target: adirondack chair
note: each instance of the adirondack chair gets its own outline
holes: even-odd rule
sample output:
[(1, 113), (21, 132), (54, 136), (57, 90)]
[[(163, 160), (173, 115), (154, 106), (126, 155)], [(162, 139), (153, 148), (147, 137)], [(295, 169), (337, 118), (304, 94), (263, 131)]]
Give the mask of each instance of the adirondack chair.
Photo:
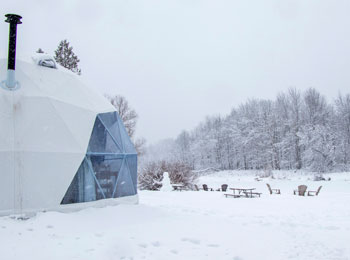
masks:
[(306, 185), (299, 185), (298, 188), (298, 190), (294, 190), (294, 195), (305, 196), (306, 191), (307, 187)]
[(270, 185), (268, 183), (266, 184), (269, 190), (270, 194), (274, 194), (273, 193), (277, 194), (281, 194), (280, 189), (272, 189)]
[(226, 192), (228, 187), (228, 185), (226, 184), (222, 184), (221, 186), (221, 190), (222, 192)]
[(228, 185), (227, 184), (223, 184), (222, 183), (221, 188), (215, 190), (218, 191), (226, 192), (226, 191), (228, 187)]
[(204, 184), (201, 186), (203, 186), (203, 190), (206, 191), (213, 191), (213, 189), (212, 188), (208, 188), (208, 185)]
[(323, 186), (318, 186), (320, 187), (316, 190), (318, 191), (308, 191), (307, 195), (310, 196), (318, 196), (319, 193), (322, 187)]

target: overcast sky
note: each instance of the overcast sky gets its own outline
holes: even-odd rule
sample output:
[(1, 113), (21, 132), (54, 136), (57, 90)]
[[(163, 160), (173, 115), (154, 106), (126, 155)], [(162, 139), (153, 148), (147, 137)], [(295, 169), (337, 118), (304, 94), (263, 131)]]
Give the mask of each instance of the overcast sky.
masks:
[[(250, 98), (274, 98), (276, 94), (292, 86), (302, 90), (311, 87), (317, 88), (330, 102), (340, 93), (350, 93), (350, 1), (346, 0), (282, 0), (249, 0), (178, 0), (174, 1), (158, 0), (121, 0), (107, 1), (101, 0), (31, 1), (2, 0), (1, 5), (2, 15), (14, 12), (23, 16), (23, 24), (18, 27), (18, 53), (32, 53), (40, 47), (52, 55), (60, 40), (68, 38), (79, 58), (84, 81), (88, 82), (103, 93), (124, 95), (139, 114), (136, 136), (145, 137), (149, 144), (167, 137), (175, 137), (184, 129), (190, 130), (208, 115), (228, 114), (231, 109)], [(7, 56), (8, 24), (0, 22), (0, 56)]]

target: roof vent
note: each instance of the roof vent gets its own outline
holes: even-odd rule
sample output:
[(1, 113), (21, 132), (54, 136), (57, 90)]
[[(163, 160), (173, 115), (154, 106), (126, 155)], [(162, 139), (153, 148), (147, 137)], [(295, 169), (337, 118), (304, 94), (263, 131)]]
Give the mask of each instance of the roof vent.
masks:
[(34, 61), (37, 65), (50, 68), (55, 68), (56, 70), (57, 66), (56, 63), (53, 57), (47, 54), (41, 54), (37, 53), (36, 55), (32, 57)]
[(46, 59), (44, 60), (39, 60), (41, 61), (37, 64), (44, 67), (52, 68), (56, 68), (56, 64), (54, 60), (52, 59)]

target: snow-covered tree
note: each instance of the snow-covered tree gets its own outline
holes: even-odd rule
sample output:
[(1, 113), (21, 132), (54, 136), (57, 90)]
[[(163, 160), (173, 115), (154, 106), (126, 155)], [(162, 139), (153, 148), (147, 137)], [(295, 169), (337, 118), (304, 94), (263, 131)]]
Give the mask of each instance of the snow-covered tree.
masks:
[(325, 98), (316, 90), (311, 88), (302, 93), (296, 89), (292, 88), (285, 93), (280, 93), (275, 100), (260, 100), (256, 99), (250, 100), (233, 109), (229, 115), (208, 117), (204, 120), (192, 131), (183, 131), (175, 140), (167, 140), (166, 152), (157, 145), (152, 146), (152, 156), (153, 160), (181, 161), (189, 164), (195, 170), (211, 168), (226, 169), (307, 169), (319, 172), (350, 169), (350, 95), (340, 96), (336, 99), (334, 104), (328, 104)]
[(178, 160), (186, 164), (191, 166), (192, 169), (194, 169), (195, 160), (191, 148), (191, 142), (192, 142), (190, 134), (186, 131), (184, 131), (175, 139), (176, 147), (175, 145), (177, 156)]
[(337, 130), (338, 135), (337, 142), (337, 160), (342, 167), (342, 170), (348, 170), (350, 167), (350, 94), (348, 94), (343, 96), (339, 95), (335, 102), (335, 126)]

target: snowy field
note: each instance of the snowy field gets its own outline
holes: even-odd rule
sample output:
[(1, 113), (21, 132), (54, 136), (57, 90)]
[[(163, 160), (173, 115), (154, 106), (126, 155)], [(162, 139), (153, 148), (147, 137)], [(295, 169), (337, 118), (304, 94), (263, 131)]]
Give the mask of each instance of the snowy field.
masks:
[[(53, 212), (41, 213), (27, 220), (19, 220), (9, 217), (0, 217), (0, 259), (6, 260), (15, 259), (52, 260), (85, 259), (160, 259), (230, 259), (234, 260), (253, 259), (303, 259), (350, 259), (350, 173), (330, 174), (324, 177), (331, 177), (331, 181), (313, 182), (311, 176), (302, 173), (292, 178), (290, 173), (275, 174), (275, 179), (265, 179), (259, 182), (254, 180), (255, 172), (244, 176), (242, 172), (220, 172), (212, 175), (201, 177), (198, 184), (206, 183), (209, 187), (217, 188), (223, 183), (227, 183), (231, 187), (253, 187), (263, 194), (261, 198), (225, 198), (222, 192), (187, 191), (181, 192), (162, 192), (140, 191), (140, 205), (120, 205), (96, 209), (92, 208), (72, 213), (61, 213)], [(306, 184), (310, 190), (316, 190), (320, 184), (324, 186), (318, 197), (301, 197), (292, 195), (292, 190), (301, 184)], [(272, 188), (280, 188), (283, 195), (269, 195), (265, 182), (271, 183)]]

